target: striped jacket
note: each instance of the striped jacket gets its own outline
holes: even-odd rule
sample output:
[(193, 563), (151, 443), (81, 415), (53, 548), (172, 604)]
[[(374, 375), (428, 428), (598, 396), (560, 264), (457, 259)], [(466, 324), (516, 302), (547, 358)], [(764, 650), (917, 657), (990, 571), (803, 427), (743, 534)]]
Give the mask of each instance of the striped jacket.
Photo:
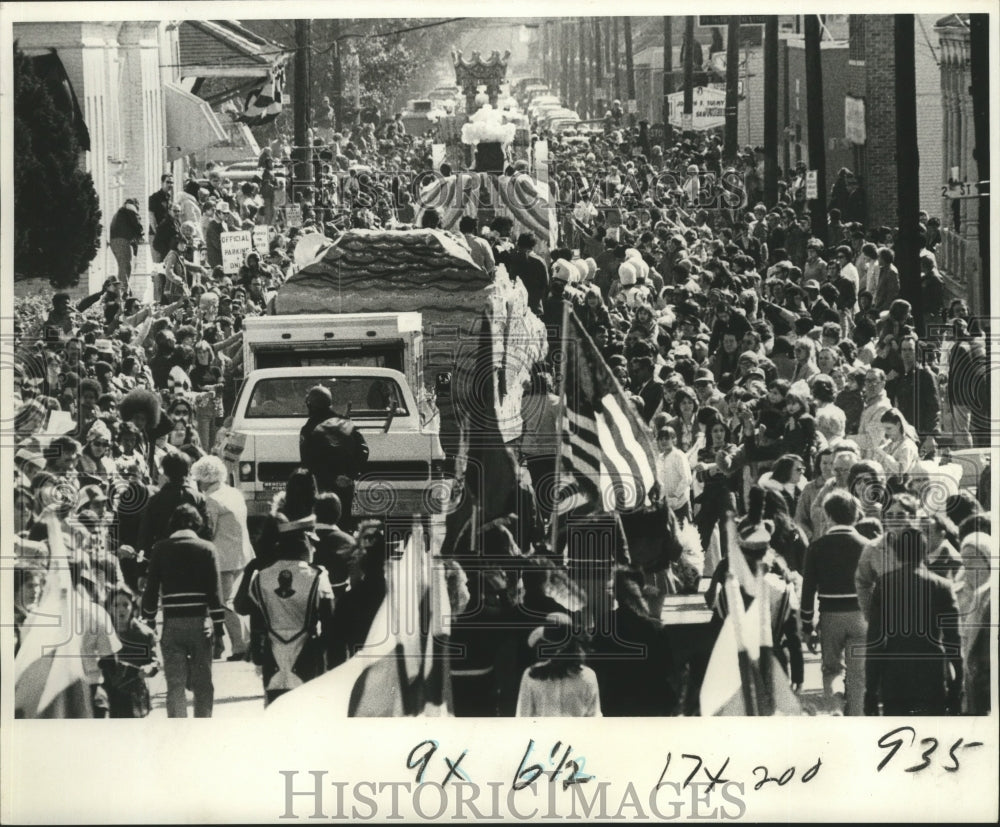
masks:
[(217, 636), (222, 634), (223, 608), (220, 593), (220, 577), (216, 552), (213, 544), (199, 538), (192, 530), (177, 531), (154, 545), (148, 568), (148, 578), (142, 601), (143, 620), (153, 628), (158, 605), (162, 601), (164, 621), (174, 618), (211, 616)]

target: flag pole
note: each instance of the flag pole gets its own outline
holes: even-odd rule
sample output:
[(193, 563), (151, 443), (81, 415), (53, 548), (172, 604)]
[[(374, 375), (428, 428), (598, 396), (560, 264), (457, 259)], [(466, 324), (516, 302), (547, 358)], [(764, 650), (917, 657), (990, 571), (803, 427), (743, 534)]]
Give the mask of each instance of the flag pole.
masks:
[(744, 635), (745, 618), (742, 594), (735, 576), (727, 571), (724, 583), (727, 602), (736, 642), (741, 691), (747, 716), (757, 716), (759, 712), (757, 702), (757, 689), (755, 673)]
[[(554, 506), (551, 516), (551, 550), (553, 555), (557, 554), (558, 525), (559, 515), (558, 504), (558, 498), (561, 487), (561, 466), (566, 410), (566, 368), (567, 336), (570, 308), (569, 303), (564, 301), (560, 339), (560, 370), (557, 394), (558, 398), (558, 409), (556, 435), (555, 477), (553, 491)], [(567, 548), (563, 553), (563, 560), (564, 564), (568, 562), (568, 535), (567, 538)]]
[(756, 599), (759, 603), (758, 611), (759, 623), (759, 656), (755, 677), (759, 676), (758, 693), (759, 714), (771, 716), (775, 711), (773, 655), (773, 638), (770, 613), (770, 602), (765, 581), (765, 564), (761, 560), (757, 563), (756, 580)]

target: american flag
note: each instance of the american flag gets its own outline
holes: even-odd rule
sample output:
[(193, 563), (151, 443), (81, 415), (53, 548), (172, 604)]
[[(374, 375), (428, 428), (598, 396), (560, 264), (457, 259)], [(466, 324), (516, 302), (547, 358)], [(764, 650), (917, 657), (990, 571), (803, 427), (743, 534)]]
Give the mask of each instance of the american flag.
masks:
[(562, 436), (560, 482), (556, 498), (556, 514), (625, 510), (642, 506), (656, 480), (656, 454), (651, 434), (573, 311), (569, 308), (563, 330), (562, 358), (565, 381), (565, 401), (561, 429)]

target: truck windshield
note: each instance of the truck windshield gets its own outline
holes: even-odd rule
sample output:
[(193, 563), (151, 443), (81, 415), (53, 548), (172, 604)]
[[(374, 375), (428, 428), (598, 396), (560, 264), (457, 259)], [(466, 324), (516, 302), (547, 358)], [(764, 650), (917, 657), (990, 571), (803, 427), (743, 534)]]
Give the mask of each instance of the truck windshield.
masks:
[(308, 390), (318, 384), (328, 387), (333, 395), (333, 409), (340, 414), (350, 413), (352, 419), (373, 419), (384, 420), (389, 412), (395, 417), (408, 415), (403, 395), (397, 382), (390, 378), (374, 376), (346, 376), (331, 378), (319, 376), (306, 377), (288, 377), (261, 379), (254, 386), (245, 413), (246, 419), (279, 418), (307, 418), (305, 399)]

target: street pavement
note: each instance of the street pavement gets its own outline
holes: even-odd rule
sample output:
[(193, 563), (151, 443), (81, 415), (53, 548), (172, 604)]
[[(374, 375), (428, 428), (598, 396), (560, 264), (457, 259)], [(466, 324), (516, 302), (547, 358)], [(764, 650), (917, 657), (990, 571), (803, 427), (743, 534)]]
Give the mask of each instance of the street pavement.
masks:
[[(254, 665), (248, 662), (228, 662), (223, 659), (213, 663), (213, 680), (215, 687), (214, 718), (253, 718), (264, 714), (263, 690), (261, 680)], [(800, 696), (804, 711), (810, 715), (829, 715), (823, 700), (820, 656), (805, 651), (804, 656), (804, 684)], [(149, 681), (153, 709), (149, 718), (166, 718), (166, 684), (161, 671)], [(193, 715), (193, 706), (189, 703), (189, 715)], [(189, 692), (189, 702), (193, 698)]]

